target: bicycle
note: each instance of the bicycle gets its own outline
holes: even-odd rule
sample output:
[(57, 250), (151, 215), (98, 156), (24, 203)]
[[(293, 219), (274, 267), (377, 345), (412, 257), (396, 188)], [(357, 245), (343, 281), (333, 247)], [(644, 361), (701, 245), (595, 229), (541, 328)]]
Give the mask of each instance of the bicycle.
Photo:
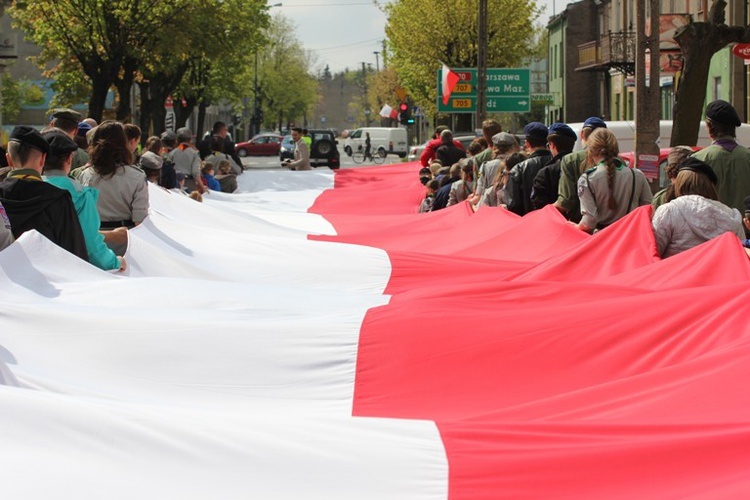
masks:
[[(385, 160), (386, 154), (383, 149), (380, 148), (370, 155), (370, 160), (375, 164), (382, 164)], [(358, 164), (361, 164), (366, 160), (362, 145), (360, 145), (357, 150), (353, 152), (351, 156), (353, 161)]]

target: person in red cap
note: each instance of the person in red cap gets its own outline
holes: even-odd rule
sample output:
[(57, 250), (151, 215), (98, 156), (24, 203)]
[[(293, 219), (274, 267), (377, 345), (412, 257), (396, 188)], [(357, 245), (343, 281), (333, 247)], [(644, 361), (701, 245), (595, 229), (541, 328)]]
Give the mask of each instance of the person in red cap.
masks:
[(77, 214), (70, 193), (43, 181), (41, 174), (50, 145), (37, 130), (28, 126), (18, 126), (12, 132), (9, 140), (7, 158), (12, 169), (5, 180), (0, 183), (0, 200), (6, 211), (12, 227), (13, 236), (17, 238), (26, 231), (34, 229), (56, 244), (88, 262), (88, 255), (84, 238)]

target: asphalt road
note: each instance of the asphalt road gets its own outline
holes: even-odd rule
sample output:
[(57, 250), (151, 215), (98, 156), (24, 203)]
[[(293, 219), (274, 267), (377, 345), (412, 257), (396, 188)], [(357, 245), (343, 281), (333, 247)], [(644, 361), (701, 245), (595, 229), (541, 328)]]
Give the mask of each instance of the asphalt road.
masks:
[[(247, 169), (279, 169), (281, 166), (278, 156), (247, 156), (249, 157), (242, 158), (243, 166)], [(355, 164), (351, 158), (344, 153), (340, 143), (339, 147), (341, 162), (341, 168), (359, 168), (364, 166), (368, 166), (368, 163), (360, 164)], [(383, 165), (396, 164), (403, 162), (397, 155), (390, 155), (385, 158)]]

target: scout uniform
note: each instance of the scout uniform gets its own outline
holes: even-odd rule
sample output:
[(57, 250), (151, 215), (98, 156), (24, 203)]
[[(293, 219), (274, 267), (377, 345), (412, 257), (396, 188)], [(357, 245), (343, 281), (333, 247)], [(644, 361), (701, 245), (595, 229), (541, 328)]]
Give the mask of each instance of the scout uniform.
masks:
[[(88, 256), (82, 230), (70, 194), (43, 181), (40, 172), (31, 168), (21, 168), (17, 165), (0, 184), (0, 201), (5, 209), (11, 224), (14, 237), (18, 238), (24, 232), (34, 229), (54, 243), (88, 262)], [(39, 132), (29, 126), (17, 126), (12, 133), (9, 141), (22, 144), (45, 153), (49, 153), (49, 146)]]
[[(693, 154), (694, 157), (708, 164), (715, 173), (718, 179), (717, 190), (719, 201), (742, 212), (744, 208), (743, 198), (750, 193), (750, 150), (738, 144), (735, 137), (728, 136), (712, 138), (712, 145)], [(718, 100), (709, 104), (706, 109), (706, 119), (725, 125), (737, 127), (741, 126), (741, 121), (735, 110), (728, 102)]]
[(645, 176), (640, 170), (627, 168), (619, 161), (615, 171), (613, 195), (617, 203), (615, 209), (609, 208), (609, 199), (610, 195), (607, 177), (607, 167), (603, 162), (587, 170), (578, 180), (578, 187), (577, 191), (581, 208), (581, 223), (585, 226), (592, 229), (601, 229), (615, 222), (639, 206), (652, 203), (652, 196), (649, 184)]

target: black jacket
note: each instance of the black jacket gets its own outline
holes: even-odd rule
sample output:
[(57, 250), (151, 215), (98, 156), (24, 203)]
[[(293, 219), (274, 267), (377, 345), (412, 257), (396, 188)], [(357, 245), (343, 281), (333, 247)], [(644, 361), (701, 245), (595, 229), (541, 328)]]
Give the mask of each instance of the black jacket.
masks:
[(508, 175), (504, 189), (505, 200), (508, 210), (522, 216), (532, 211), (534, 208), (531, 201), (531, 195), (534, 179), (539, 171), (552, 159), (551, 153), (545, 149), (538, 149), (532, 153), (528, 159), (514, 166)]
[(534, 209), (540, 209), (549, 204), (555, 203), (558, 196), (558, 188), (561, 175), (561, 159), (571, 151), (565, 151), (559, 153), (555, 156), (539, 171), (534, 179), (531, 195), (531, 202)]
[(23, 233), (32, 229), (36, 230), (54, 243), (88, 262), (88, 255), (84, 238), (78, 217), (70, 193), (40, 180), (28, 180), (15, 177), (11, 175), (0, 183), (0, 201), (5, 208), (11, 223), (13, 235), (17, 238)]

